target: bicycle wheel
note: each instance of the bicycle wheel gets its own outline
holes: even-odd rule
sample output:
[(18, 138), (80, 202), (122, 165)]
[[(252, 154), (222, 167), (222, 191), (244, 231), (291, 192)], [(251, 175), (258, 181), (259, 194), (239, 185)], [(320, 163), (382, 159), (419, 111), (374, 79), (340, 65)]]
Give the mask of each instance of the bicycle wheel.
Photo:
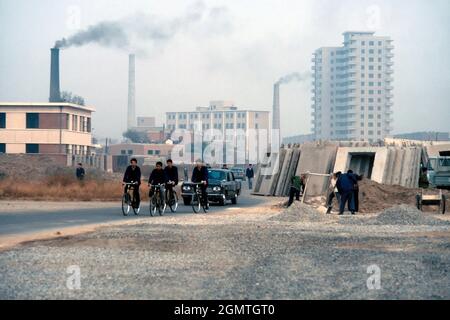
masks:
[(149, 209), (150, 215), (153, 216), (156, 214), (157, 209), (157, 205), (156, 200), (154, 195), (151, 199), (150, 197), (150, 202)]
[(129, 203), (129, 198), (128, 194), (124, 194), (122, 198), (122, 212), (124, 216), (128, 216), (129, 213), (131, 208), (129, 207), (131, 207)]
[(198, 195), (193, 195), (193, 197), (192, 202), (191, 202), (194, 213), (199, 213), (201, 209), (201, 203), (200, 203)]
[(139, 208), (136, 208), (135, 206), (136, 202), (135, 199), (133, 199), (132, 204), (132, 208), (135, 215), (138, 216), (139, 214)]
[(160, 195), (158, 195), (158, 212), (160, 216), (163, 216), (165, 212), (166, 205), (165, 205), (164, 201), (161, 200)]
[(167, 202), (172, 213), (175, 213), (177, 211), (178, 205), (178, 197), (175, 191), (174, 193), (173, 191), (172, 196), (171, 198), (170, 193), (169, 194)]
[(206, 204), (202, 204), (202, 208), (204, 212), (204, 213), (208, 213), (209, 210), (207, 204), (205, 203)]

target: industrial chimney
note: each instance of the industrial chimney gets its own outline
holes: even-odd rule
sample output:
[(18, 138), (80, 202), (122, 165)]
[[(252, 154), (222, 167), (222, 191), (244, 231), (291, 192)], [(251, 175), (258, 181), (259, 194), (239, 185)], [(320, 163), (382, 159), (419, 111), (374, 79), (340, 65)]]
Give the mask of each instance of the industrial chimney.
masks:
[(129, 58), (129, 74), (128, 101), (127, 124), (128, 131), (129, 130), (136, 126), (135, 100), (135, 55), (130, 53)]
[(280, 120), (280, 84), (278, 81), (274, 86), (273, 107), (273, 112), (272, 127), (273, 131), (272, 136), (278, 131), (280, 141), (277, 142), (281, 143)]
[(52, 48), (51, 51), (51, 64), (50, 85), (50, 91), (49, 102), (61, 102), (60, 87), (59, 63), (59, 49), (57, 48)]

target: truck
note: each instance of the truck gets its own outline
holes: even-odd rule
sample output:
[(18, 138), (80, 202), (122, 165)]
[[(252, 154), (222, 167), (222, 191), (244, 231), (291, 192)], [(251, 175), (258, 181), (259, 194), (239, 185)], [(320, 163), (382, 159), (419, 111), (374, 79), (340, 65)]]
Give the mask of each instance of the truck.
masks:
[(431, 187), (443, 189), (450, 189), (450, 157), (446, 156), (440, 156), (438, 157), (433, 157), (429, 158), (427, 169), (428, 169), (428, 180)]
[[(207, 187), (208, 199), (209, 202), (217, 203), (222, 206), (225, 205), (226, 201), (231, 201), (232, 204), (237, 204), (238, 197), (241, 193), (241, 182), (235, 179), (233, 172), (227, 169), (208, 169), (209, 182)], [(193, 182), (184, 182), (181, 187), (181, 195), (185, 205), (190, 205), (192, 200), (192, 196), (195, 189)]]

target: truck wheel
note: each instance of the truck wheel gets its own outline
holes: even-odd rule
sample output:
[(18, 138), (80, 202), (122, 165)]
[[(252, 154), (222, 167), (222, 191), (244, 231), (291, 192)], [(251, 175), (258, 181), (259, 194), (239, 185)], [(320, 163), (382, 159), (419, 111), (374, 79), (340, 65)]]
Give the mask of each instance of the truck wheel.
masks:
[(225, 200), (222, 198), (218, 201), (219, 205), (220, 206), (225, 206)]
[(184, 205), (185, 205), (187, 206), (191, 204), (192, 198), (188, 197), (184, 197), (183, 200)]
[(237, 200), (238, 196), (236, 194), (235, 197), (231, 199), (232, 204), (235, 205), (237, 204)]

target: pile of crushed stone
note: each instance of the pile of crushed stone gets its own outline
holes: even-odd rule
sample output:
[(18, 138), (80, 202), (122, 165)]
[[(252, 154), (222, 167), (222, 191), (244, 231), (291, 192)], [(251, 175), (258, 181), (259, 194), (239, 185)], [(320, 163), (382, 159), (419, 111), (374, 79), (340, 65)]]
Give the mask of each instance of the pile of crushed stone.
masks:
[(321, 222), (329, 220), (326, 216), (311, 206), (300, 202), (294, 202), (290, 207), (285, 209), (279, 214), (275, 216), (270, 218), (269, 221), (292, 222), (306, 221), (313, 222)]
[(445, 221), (430, 215), (421, 211), (414, 207), (402, 204), (404, 205), (395, 206), (387, 209), (380, 213), (378, 216), (367, 221), (368, 224), (383, 225), (419, 225), (446, 226), (450, 225), (450, 221)]

